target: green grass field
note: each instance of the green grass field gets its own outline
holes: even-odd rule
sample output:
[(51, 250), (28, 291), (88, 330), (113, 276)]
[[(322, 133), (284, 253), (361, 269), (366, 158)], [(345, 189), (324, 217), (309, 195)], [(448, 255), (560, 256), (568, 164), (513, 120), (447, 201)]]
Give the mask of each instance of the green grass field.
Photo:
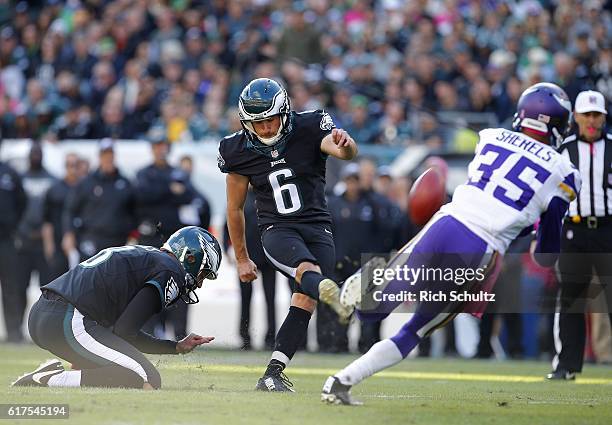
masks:
[[(497, 362), (458, 360), (408, 360), (356, 387), (353, 393), (366, 404), (360, 407), (328, 406), (319, 402), (319, 392), (326, 377), (348, 363), (355, 355), (326, 355), (298, 353), (287, 374), (294, 381), (297, 394), (256, 393), (253, 388), (268, 358), (269, 353), (247, 353), (232, 351), (199, 351), (186, 356), (152, 356), (153, 360), (160, 368), (163, 380), (163, 390), (154, 392), (132, 390), (86, 389), (13, 388), (8, 386), (16, 376), (31, 370), (40, 362), (50, 357), (46, 352), (33, 346), (14, 346), (0, 345), (0, 388), (0, 403), (69, 403), (71, 419), (44, 421), (80, 424), (300, 424), (369, 424), (530, 424), (612, 424), (612, 367), (587, 366), (577, 382), (545, 382), (542, 377), (548, 370), (549, 364), (530, 362)], [(0, 425), (7, 423), (33, 423), (28, 420), (17, 421), (0, 420)]]

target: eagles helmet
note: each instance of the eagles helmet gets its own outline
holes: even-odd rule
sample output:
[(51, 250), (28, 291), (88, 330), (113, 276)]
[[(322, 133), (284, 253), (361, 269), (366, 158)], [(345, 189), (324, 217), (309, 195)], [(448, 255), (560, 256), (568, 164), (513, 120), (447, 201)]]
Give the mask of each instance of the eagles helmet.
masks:
[(515, 131), (520, 131), (526, 128), (536, 133), (548, 137), (550, 145), (556, 148), (561, 144), (569, 128), (572, 114), (572, 108), (571, 103), (567, 95), (563, 89), (556, 85), (551, 83), (538, 83), (526, 89), (519, 98), (517, 105), (517, 112), (515, 113), (512, 125)]
[(173, 254), (179, 261), (183, 267), (186, 273), (186, 287), (181, 291), (180, 295), (184, 302), (188, 304), (196, 304), (199, 300), (194, 290), (200, 287), (205, 279), (213, 280), (217, 278), (217, 272), (221, 263), (222, 255), (220, 246), (216, 238), (207, 231), (197, 226), (188, 226), (180, 229), (170, 236), (167, 241), (163, 244), (162, 249)]
[[(290, 132), (292, 126), (290, 112), (290, 100), (286, 91), (280, 84), (273, 80), (268, 78), (260, 78), (251, 81), (243, 90), (240, 95), (238, 104), (240, 121), (250, 142), (256, 147), (258, 143), (263, 144), (261, 147), (271, 147), (285, 141)], [(281, 123), (279, 128), (277, 134), (269, 138), (263, 138), (257, 135), (251, 122), (265, 120), (277, 115), (280, 115)]]

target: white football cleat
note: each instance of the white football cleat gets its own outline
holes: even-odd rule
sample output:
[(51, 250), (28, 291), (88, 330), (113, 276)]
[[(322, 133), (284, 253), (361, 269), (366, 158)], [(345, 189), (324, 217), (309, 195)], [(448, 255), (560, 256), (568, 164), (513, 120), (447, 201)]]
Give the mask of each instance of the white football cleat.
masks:
[(379, 269), (384, 269), (387, 263), (386, 259), (382, 257), (373, 257), (360, 269), (344, 281), (340, 295), (340, 303), (344, 306), (359, 310), (361, 309), (362, 293), (370, 293), (374, 288), (374, 284), (370, 279), (365, 286), (362, 281), (362, 277), (370, 277), (371, 280), (374, 275), (374, 270)]
[(51, 359), (39, 365), (37, 369), (20, 377), (10, 385), (13, 386), (31, 386), (46, 387), (48, 381), (51, 376), (64, 372), (64, 368), (61, 362), (57, 359)]
[(362, 294), (362, 290), (361, 277), (362, 277), (361, 270), (352, 275), (344, 281), (344, 283), (340, 292), (340, 303), (344, 306), (348, 308), (359, 309), (361, 301)]

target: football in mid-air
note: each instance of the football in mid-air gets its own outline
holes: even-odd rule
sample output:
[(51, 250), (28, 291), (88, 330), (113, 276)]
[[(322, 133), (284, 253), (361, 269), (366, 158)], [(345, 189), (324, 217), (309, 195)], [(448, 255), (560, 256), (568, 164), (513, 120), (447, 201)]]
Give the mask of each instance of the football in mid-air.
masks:
[(408, 209), (410, 218), (413, 223), (420, 226), (425, 225), (444, 203), (446, 199), (446, 193), (444, 180), (440, 173), (434, 168), (428, 168), (425, 172), (421, 174), (413, 184), (408, 197)]

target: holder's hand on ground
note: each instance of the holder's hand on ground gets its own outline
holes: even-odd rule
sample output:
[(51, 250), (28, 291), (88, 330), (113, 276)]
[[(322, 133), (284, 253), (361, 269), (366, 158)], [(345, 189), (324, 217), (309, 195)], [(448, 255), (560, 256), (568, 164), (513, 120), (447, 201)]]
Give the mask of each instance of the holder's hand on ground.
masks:
[(243, 259), (241, 260), (237, 260), (237, 269), (239, 276), (240, 282), (251, 282), (257, 278), (257, 267), (253, 261), (249, 259)]
[(215, 339), (215, 337), (205, 337), (192, 333), (191, 333), (176, 344), (176, 349), (177, 353), (182, 354), (188, 353), (198, 346), (204, 344), (209, 343)]

